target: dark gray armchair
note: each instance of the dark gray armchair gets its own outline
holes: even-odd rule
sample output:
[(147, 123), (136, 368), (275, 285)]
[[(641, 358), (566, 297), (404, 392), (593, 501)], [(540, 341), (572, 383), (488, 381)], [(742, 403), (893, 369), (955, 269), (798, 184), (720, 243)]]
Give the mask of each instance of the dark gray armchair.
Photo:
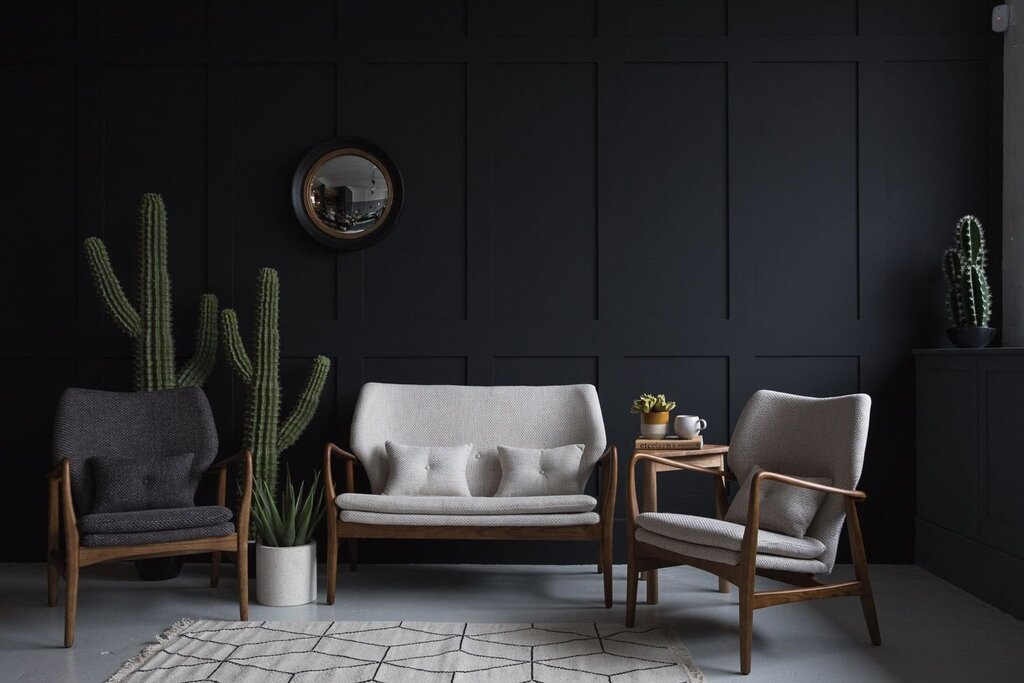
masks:
[[(54, 431), (54, 468), (49, 475), (48, 567), (48, 600), (51, 607), (56, 605), (58, 574), (66, 578), (65, 648), (74, 644), (79, 568), (103, 562), (212, 552), (211, 587), (218, 584), (222, 551), (237, 552), (240, 616), (245, 621), (248, 615), (247, 541), (252, 482), (252, 454), (245, 450), (214, 465), (218, 444), (212, 413), (203, 390), (191, 387), (161, 391), (124, 393), (71, 388), (64, 392), (58, 407)], [(242, 466), (242, 495), (237, 519), (225, 505), (228, 466)], [(195, 506), (194, 495), (202, 477), (216, 475), (217, 505)]]

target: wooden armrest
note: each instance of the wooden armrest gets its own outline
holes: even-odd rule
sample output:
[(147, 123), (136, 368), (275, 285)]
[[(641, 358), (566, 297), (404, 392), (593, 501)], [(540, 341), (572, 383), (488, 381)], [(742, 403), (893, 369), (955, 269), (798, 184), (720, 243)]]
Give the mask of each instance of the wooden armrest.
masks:
[(252, 453), (247, 449), (242, 449), (233, 455), (212, 464), (202, 475), (205, 476), (216, 473), (230, 466), (241, 462), (247, 453)]
[(62, 477), (65, 470), (65, 463), (69, 463), (68, 458), (64, 458), (54, 466), (46, 475), (46, 479), (56, 480), (60, 480)]
[(355, 462), (358, 458), (355, 455), (343, 449), (331, 442), (326, 442), (324, 449), (325, 456), (337, 457)]
[(598, 459), (594, 465), (599, 466), (610, 460), (617, 460), (617, 448), (613, 445), (609, 445), (606, 449)]
[(323, 458), (323, 476), (327, 509), (331, 510), (336, 497), (336, 493), (332, 469), (333, 458), (339, 458), (345, 462), (345, 490), (350, 493), (354, 493), (354, 464), (359, 461), (356, 456), (331, 442), (327, 442), (324, 447)]
[(824, 492), (844, 496), (859, 501), (865, 500), (867, 496), (865, 492), (858, 490), (845, 489), (811, 482), (801, 479), (769, 471), (762, 471), (755, 474), (754, 486), (759, 488), (761, 480), (769, 480), (778, 481), (785, 484)]

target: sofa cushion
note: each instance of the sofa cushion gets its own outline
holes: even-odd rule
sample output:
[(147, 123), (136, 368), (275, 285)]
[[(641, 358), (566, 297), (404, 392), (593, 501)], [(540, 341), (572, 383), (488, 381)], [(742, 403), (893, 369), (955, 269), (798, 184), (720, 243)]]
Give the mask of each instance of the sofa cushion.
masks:
[(385, 446), (388, 457), (390, 474), (382, 495), (425, 496), (471, 496), (466, 477), (466, 464), (472, 452), (472, 443), (451, 447), (429, 446), (416, 446), (387, 441)]
[(231, 521), (219, 524), (185, 529), (173, 529), (156, 531), (125, 533), (102, 533), (84, 534), (81, 538), (81, 545), (91, 547), (121, 546), (128, 545), (140, 545), (205, 538), (212, 538), (226, 536), (235, 533), (235, 528)]
[(586, 495), (511, 497), (498, 498), (494, 497), (384, 496), (379, 494), (345, 493), (336, 497), (336, 505), (343, 510), (397, 514), (482, 515), (564, 514), (592, 512), (598, 503), (594, 498)]
[[(801, 538), (805, 535), (825, 497), (825, 492), (794, 486), (777, 481), (769, 480), (763, 482), (761, 487), (759, 529), (769, 530), (793, 537)], [(755, 465), (748, 474), (724, 516), (724, 520), (745, 526), (749, 502), (750, 491), (755, 475), (763, 469)], [(808, 482), (832, 486), (832, 478), (798, 477)]]
[(581, 493), (579, 478), (580, 465), (585, 447), (582, 443), (551, 448), (525, 448), (505, 446), (498, 446), (497, 450), (502, 472), (502, 476), (495, 497), (506, 497), (571, 495)]
[(596, 512), (561, 514), (517, 514), (503, 515), (493, 514), (471, 515), (415, 514), (394, 514), (358, 511), (354, 510), (341, 510), (338, 517), (342, 522), (379, 525), (450, 527), (555, 527), (585, 525), (597, 525), (601, 520)]
[(215, 525), (231, 521), (233, 515), (229, 508), (221, 506), (201, 506), (167, 509), (160, 509), (111, 513), (90, 513), (79, 518), (78, 525), (80, 532), (84, 534), (97, 533), (129, 533), (187, 529)]
[[(726, 521), (691, 515), (655, 512), (640, 514), (637, 518), (637, 525), (641, 528), (664, 537), (699, 545), (713, 547), (738, 552), (741, 548), (745, 526)], [(826, 549), (821, 541), (809, 537), (797, 538), (759, 529), (757, 545), (758, 552), (787, 557), (802, 559), (813, 559), (819, 557)]]
[(150, 453), (141, 453), (130, 457), (97, 456), (90, 459), (94, 480), (94, 498), (91, 513), (111, 513), (155, 509), (192, 507), (196, 487), (190, 480), (194, 453), (184, 453), (164, 456)]

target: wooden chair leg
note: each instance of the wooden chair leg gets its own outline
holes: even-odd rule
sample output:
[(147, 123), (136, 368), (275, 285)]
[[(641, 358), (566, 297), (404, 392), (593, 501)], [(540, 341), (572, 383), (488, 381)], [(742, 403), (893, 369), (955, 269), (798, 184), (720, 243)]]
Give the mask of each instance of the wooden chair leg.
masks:
[(612, 549), (610, 540), (606, 538), (601, 541), (601, 569), (603, 574), (605, 606), (607, 608), (611, 608), (613, 604), (613, 583), (612, 560)]
[(626, 627), (631, 627), (635, 625), (635, 621), (637, 602), (638, 586), (640, 574), (636, 567), (635, 561), (630, 557), (627, 567)]
[(219, 582), (221, 567), (222, 554), (219, 550), (212, 553), (210, 579), (210, 587), (215, 588), (218, 586)]
[(57, 480), (51, 480), (49, 487), (48, 520), (47, 547), (47, 572), (48, 594), (48, 606), (55, 607), (57, 603), (59, 572), (54, 563), (54, 558), (59, 552), (60, 548), (59, 543), (60, 539), (59, 520), (59, 489)]
[(239, 588), (239, 612), (241, 621), (247, 621), (249, 617), (249, 598), (248, 553), (247, 544), (241, 546), (237, 554), (237, 565)]
[(856, 578), (861, 582), (863, 589), (860, 599), (867, 626), (872, 644), (877, 646), (881, 644), (880, 630), (871, 586), (862, 533), (856, 508), (856, 503), (851, 499), (847, 499), (847, 524)]
[(358, 544), (356, 539), (352, 538), (347, 540), (349, 555), (350, 570), (354, 572), (358, 570)]
[(753, 580), (749, 580), (745, 585), (739, 585), (739, 592), (740, 596), (739, 607), (740, 666), (741, 673), (745, 675), (750, 673), (751, 669), (752, 649), (753, 605), (753, 591), (754, 587)]
[(327, 604), (333, 605), (335, 601), (336, 583), (337, 578), (338, 550), (339, 540), (329, 529), (327, 542)]
[(659, 601), (659, 573), (657, 569), (653, 569), (646, 572), (647, 579), (646, 582), (646, 603), (650, 605), (656, 605)]
[(718, 580), (718, 592), (724, 594), (729, 594), (731, 590), (731, 585), (726, 579), (719, 577)]
[(67, 553), (66, 572), (66, 596), (64, 645), (68, 649), (74, 644), (79, 584), (79, 566), (77, 549)]

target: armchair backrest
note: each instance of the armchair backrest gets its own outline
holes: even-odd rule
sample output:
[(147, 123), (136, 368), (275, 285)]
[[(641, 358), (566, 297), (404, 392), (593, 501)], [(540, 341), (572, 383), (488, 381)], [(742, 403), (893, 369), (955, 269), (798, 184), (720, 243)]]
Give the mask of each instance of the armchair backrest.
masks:
[[(752, 396), (742, 411), (733, 434), (728, 455), (728, 465), (742, 483), (754, 467), (798, 477), (822, 477), (831, 479), (835, 487), (855, 490), (861, 475), (868, 432), (871, 400), (865, 393), (826, 398), (812, 398), (761, 389)], [(844, 501), (840, 495), (828, 494), (807, 531), (808, 536), (818, 539), (827, 547), (820, 559), (831, 570), (834, 563), (840, 535), (845, 516)]]
[(533, 386), (469, 386), (366, 383), (361, 390), (353, 416), (350, 446), (367, 473), (373, 493), (379, 493), (385, 486), (389, 472), (385, 444), (389, 440), (412, 445), (431, 446), (452, 446), (472, 442), (475, 452), (467, 467), (467, 479), (472, 496), (490, 496), (494, 494), (501, 480), (501, 468), (496, 449), (499, 445), (532, 448), (550, 447), (579, 443), (585, 446), (579, 474), (581, 491), (606, 446), (606, 437), (599, 400), (593, 385)]
[(53, 454), (54, 464), (67, 457), (70, 461), (73, 500), (78, 514), (88, 514), (93, 503), (93, 473), (88, 459), (98, 456), (127, 458), (143, 454), (170, 456), (194, 453), (190, 481), (194, 493), (201, 477), (217, 455), (218, 439), (212, 412), (204, 392), (198, 387), (183, 388), (148, 392), (115, 392), (75, 388), (66, 389), (60, 400), (55, 420)]

